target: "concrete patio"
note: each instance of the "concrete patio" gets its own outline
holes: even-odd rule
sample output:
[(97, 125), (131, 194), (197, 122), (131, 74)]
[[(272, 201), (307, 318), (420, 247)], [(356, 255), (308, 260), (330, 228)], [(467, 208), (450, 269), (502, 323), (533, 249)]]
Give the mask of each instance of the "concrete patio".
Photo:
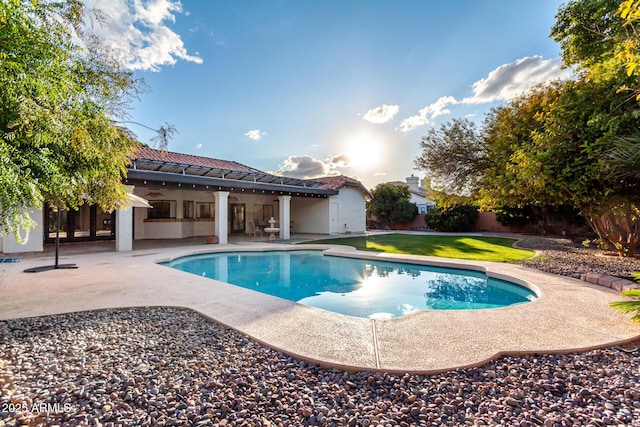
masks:
[(250, 241), (238, 241), (225, 245), (205, 245), (198, 241), (187, 241), (178, 245), (160, 242), (147, 242), (136, 246), (132, 252), (113, 252), (108, 244), (88, 252), (80, 246), (65, 246), (61, 251), (60, 263), (76, 263), (79, 268), (24, 274), (23, 269), (51, 264), (53, 260), (50, 247), (44, 254), (21, 255), (8, 278), (1, 284), (0, 319), (6, 319), (121, 307), (170, 306), (190, 308), (219, 323), (239, 331), (264, 344), (305, 360), (343, 369), (430, 373), (477, 365), (504, 354), (567, 352), (623, 343), (640, 337), (640, 326), (609, 307), (607, 303), (621, 299), (619, 293), (608, 288), (511, 264), (452, 260), (438, 258), (359, 252), (349, 247), (304, 245), (304, 249), (327, 249), (331, 254), (413, 262), (424, 262), (437, 265), (480, 269), (495, 277), (511, 277), (537, 291), (540, 298), (527, 304), (499, 309), (467, 311), (422, 311), (392, 320), (374, 320), (340, 315), (172, 269), (156, 263), (184, 255), (214, 251), (269, 250), (292, 249), (292, 245)]

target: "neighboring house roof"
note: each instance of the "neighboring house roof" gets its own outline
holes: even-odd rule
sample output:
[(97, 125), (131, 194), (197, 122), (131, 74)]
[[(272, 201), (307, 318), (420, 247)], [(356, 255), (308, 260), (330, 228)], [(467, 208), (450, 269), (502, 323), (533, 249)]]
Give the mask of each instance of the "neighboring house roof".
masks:
[(363, 192), (367, 197), (372, 197), (371, 193), (367, 190), (361, 182), (353, 178), (341, 175), (336, 176), (330, 176), (315, 178), (312, 180), (323, 183), (323, 188), (335, 190), (338, 190), (343, 187), (350, 187), (355, 188)]

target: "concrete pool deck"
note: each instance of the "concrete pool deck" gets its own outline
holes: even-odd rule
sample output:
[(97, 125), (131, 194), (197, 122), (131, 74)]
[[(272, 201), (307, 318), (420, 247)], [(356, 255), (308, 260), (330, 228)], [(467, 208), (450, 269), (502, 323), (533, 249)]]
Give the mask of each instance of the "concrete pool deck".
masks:
[(478, 267), (495, 276), (511, 276), (536, 288), (540, 298), (530, 303), (500, 309), (453, 311), (420, 311), (397, 319), (377, 320), (358, 318), (332, 313), (162, 266), (158, 262), (189, 254), (224, 251), (327, 248), (327, 245), (306, 245), (302, 248), (284, 244), (240, 243), (224, 245), (198, 245), (175, 247), (149, 247), (128, 252), (99, 252), (68, 255), (61, 251), (60, 263), (77, 263), (78, 269), (49, 271), (40, 273), (24, 273), (23, 269), (51, 264), (53, 260), (50, 254), (20, 256), (22, 262), (11, 265), (13, 272), (0, 285), (0, 319), (8, 319), (112, 308), (155, 306), (185, 307), (194, 310), (218, 323), (232, 328), (278, 350), (308, 361), (349, 370), (375, 370), (393, 372), (433, 373), (460, 367), (476, 366), (501, 355), (531, 353), (562, 353), (624, 343), (640, 337), (640, 326), (607, 305), (622, 298), (617, 291), (575, 279), (544, 273), (533, 269), (506, 263), (476, 262), (428, 257), (359, 252), (347, 247), (331, 246), (329, 252), (348, 256), (361, 255), (369, 258), (413, 262), (424, 261), (431, 264), (458, 267)]

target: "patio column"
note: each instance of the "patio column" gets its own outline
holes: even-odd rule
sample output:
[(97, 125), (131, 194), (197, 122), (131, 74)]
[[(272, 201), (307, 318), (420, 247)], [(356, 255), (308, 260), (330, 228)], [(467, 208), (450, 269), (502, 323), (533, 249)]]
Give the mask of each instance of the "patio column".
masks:
[(228, 202), (229, 192), (225, 191), (214, 192), (215, 202), (215, 213), (214, 232), (218, 239), (219, 244), (228, 244)]
[(291, 196), (283, 195), (279, 197), (279, 213), (280, 231), (279, 238), (282, 240), (290, 240), (290, 204)]
[(133, 231), (133, 207), (127, 207), (125, 208), (120, 208), (116, 210), (116, 214), (115, 223), (116, 227), (115, 236), (115, 248), (116, 252), (128, 251), (132, 251)]

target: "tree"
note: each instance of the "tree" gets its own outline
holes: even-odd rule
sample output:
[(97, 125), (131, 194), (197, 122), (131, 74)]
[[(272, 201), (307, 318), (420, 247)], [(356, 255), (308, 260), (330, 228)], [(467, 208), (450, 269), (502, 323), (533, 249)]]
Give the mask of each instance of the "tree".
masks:
[(551, 37), (560, 44), (562, 60), (566, 66), (576, 66), (582, 71), (591, 71), (596, 69), (620, 67), (617, 57), (622, 50), (629, 35), (629, 27), (625, 28), (623, 21), (617, 13), (620, 6), (620, 0), (572, 0), (565, 4), (558, 10), (555, 23), (551, 30)]
[(556, 102), (562, 85), (558, 83), (539, 86), (520, 97), (514, 99), (504, 106), (492, 109), (485, 119), (484, 135), (488, 153), (492, 161), (490, 166), (485, 170), (479, 195), (481, 206), (489, 207), (494, 209), (536, 207), (555, 204), (566, 199), (558, 195), (558, 190), (551, 187), (553, 179), (541, 173), (540, 169), (544, 167), (546, 148), (537, 144), (545, 133), (545, 107)]
[(84, 203), (96, 203), (108, 212), (121, 205), (127, 189), (121, 182), (137, 142), (130, 134), (117, 126), (113, 120), (124, 116), (130, 100), (141, 92), (141, 81), (134, 78), (99, 41), (85, 36), (81, 30), (85, 9), (81, 2), (75, 0), (53, 1), (4, 0), (0, 6), (0, 156), (0, 215), (2, 219), (0, 234), (13, 233), (20, 239), (21, 232), (29, 231), (33, 226), (26, 209), (44, 202), (67, 209), (74, 209)]
[[(640, 238), (640, 218), (638, 214), (638, 200), (640, 196), (640, 180), (637, 176), (623, 179), (611, 174), (604, 161), (605, 155), (614, 145), (617, 137), (635, 135), (640, 124), (637, 105), (634, 99), (615, 89), (629, 80), (625, 73), (600, 75), (575, 81), (559, 82), (540, 86), (500, 107), (494, 109), (487, 115), (483, 129), (476, 134), (483, 140), (466, 146), (480, 145), (487, 161), (479, 162), (472, 148), (466, 150), (467, 155), (455, 155), (456, 160), (447, 167), (440, 168), (441, 174), (451, 173), (464, 180), (464, 171), (476, 171), (471, 179), (477, 189), (473, 194), (483, 209), (498, 210), (530, 209), (543, 218), (549, 213), (566, 206), (571, 210), (577, 207), (608, 247), (622, 255), (633, 255)], [(432, 138), (436, 133), (432, 132), (430, 142), (441, 145), (432, 151), (446, 157), (449, 138)]]
[(425, 171), (428, 178), (436, 189), (447, 194), (467, 195), (477, 191), (481, 182), (484, 172), (491, 164), (481, 132), (477, 130), (474, 123), (466, 119), (455, 119), (444, 124), (437, 130), (432, 128), (422, 140), (420, 146), (422, 153), (415, 161), (417, 168)]
[(640, 48), (640, 37), (637, 31), (637, 25), (640, 21), (640, 3), (636, 0), (624, 0), (619, 6), (617, 13), (624, 21), (623, 25), (626, 31), (626, 37), (623, 43), (623, 46), (617, 56), (618, 61), (626, 65), (627, 69), (627, 74), (630, 75), (634, 73), (640, 64), (640, 55), (638, 55)]
[(511, 102), (507, 106), (495, 109), (487, 122), (486, 133), (495, 165), (488, 171), (481, 192), (483, 205), (492, 207), (513, 206), (575, 206), (580, 210), (605, 244), (622, 255), (633, 255), (640, 238), (640, 224), (638, 215), (640, 179), (621, 179), (611, 174), (603, 159), (619, 136), (634, 135), (640, 125), (637, 104), (625, 94), (614, 90), (626, 77), (623, 72), (616, 76), (598, 76), (539, 88)]
[[(576, 65), (583, 73), (583, 81), (609, 84), (608, 90), (629, 93), (638, 101), (640, 97), (637, 69), (638, 60), (636, 54), (640, 45), (640, 37), (636, 27), (640, 18), (640, 3), (634, 0), (591, 0), (587, 1), (573, 1), (561, 8), (551, 34), (553, 38), (561, 44), (563, 59), (567, 65)], [(583, 211), (587, 213), (590, 223), (608, 247), (617, 249), (620, 254), (633, 255), (640, 240), (640, 205), (638, 199), (638, 174), (630, 173), (626, 168), (633, 167), (635, 157), (640, 150), (640, 146), (628, 143), (639, 136), (637, 122), (633, 125), (634, 116), (638, 116), (638, 104), (618, 97), (617, 104), (609, 103), (609, 119), (606, 111), (600, 111), (598, 121), (591, 121), (597, 129), (599, 124), (608, 123), (612, 127), (603, 134), (604, 140), (598, 144), (598, 149), (608, 145), (608, 150), (593, 150), (601, 158), (600, 169), (611, 174), (605, 204), (591, 204), (582, 206)], [(601, 194), (604, 189), (597, 189), (596, 193)], [(617, 79), (618, 85), (609, 85)], [(610, 131), (617, 129), (616, 134)]]
[[(638, 72), (640, 64), (640, 33), (637, 27), (640, 22), (640, 2), (636, 0), (624, 0), (619, 7), (617, 13), (624, 21), (627, 36), (622, 48), (617, 57), (618, 62), (626, 65), (627, 75), (630, 76)], [(640, 179), (640, 136), (625, 138), (619, 138), (615, 143), (613, 148), (608, 154), (609, 165), (613, 170), (616, 175), (624, 179), (633, 176)], [(640, 91), (637, 87), (632, 89), (636, 94), (636, 100), (640, 100)]]
[(402, 185), (396, 186), (388, 183), (384, 183), (376, 186), (371, 192), (373, 197), (367, 204), (367, 215), (374, 216), (382, 223), (387, 224), (400, 223), (410, 221), (418, 214), (417, 206), (410, 202), (410, 191), (408, 186)]
[[(477, 200), (487, 192), (486, 187), (496, 190), (504, 190), (502, 194), (492, 190), (492, 201), (484, 204), (484, 208), (494, 210), (498, 214), (505, 211), (511, 214), (501, 216), (505, 219), (514, 212), (528, 212), (529, 219), (537, 225), (544, 224), (549, 213), (554, 211), (545, 202), (534, 197), (524, 198), (515, 192), (517, 187), (521, 191), (524, 187), (513, 184), (522, 178), (517, 160), (516, 150), (526, 150), (527, 144), (519, 145), (521, 141), (528, 141), (533, 131), (542, 127), (536, 115), (538, 108), (535, 102), (514, 100), (508, 107), (494, 109), (486, 116), (484, 128), (477, 129), (471, 121), (456, 119), (441, 126), (439, 130), (432, 129), (421, 142), (422, 154), (415, 162), (419, 169), (423, 169), (436, 183), (443, 183), (436, 189), (431, 189), (432, 196), (440, 208), (439, 214), (446, 213), (452, 208), (464, 205), (474, 205)], [(544, 98), (547, 93), (544, 86), (540, 86), (536, 94), (538, 103), (547, 102)]]
[[(638, 87), (638, 75), (621, 63), (619, 53), (624, 51), (627, 41), (639, 39), (633, 26), (640, 17), (632, 14), (638, 11), (640, 2), (634, 1), (621, 13), (619, 0), (577, 0), (560, 7), (551, 35), (561, 46), (565, 65), (577, 67), (578, 72), (573, 80), (542, 85), (498, 108), (493, 109), (486, 118), (483, 129), (476, 131), (459, 120), (432, 131), (422, 141), (423, 154), (415, 163), (426, 170), (429, 176), (454, 191), (466, 190), (479, 201), (482, 208), (507, 211), (527, 208), (542, 209), (563, 207), (578, 208), (607, 247), (624, 256), (633, 256), (640, 241), (640, 178), (636, 172), (621, 173), (622, 168), (637, 166), (637, 144), (627, 145), (625, 151), (617, 150), (618, 167), (610, 161), (622, 138), (640, 138), (640, 113), (635, 95), (619, 88)], [(627, 13), (627, 27), (619, 14)]]

